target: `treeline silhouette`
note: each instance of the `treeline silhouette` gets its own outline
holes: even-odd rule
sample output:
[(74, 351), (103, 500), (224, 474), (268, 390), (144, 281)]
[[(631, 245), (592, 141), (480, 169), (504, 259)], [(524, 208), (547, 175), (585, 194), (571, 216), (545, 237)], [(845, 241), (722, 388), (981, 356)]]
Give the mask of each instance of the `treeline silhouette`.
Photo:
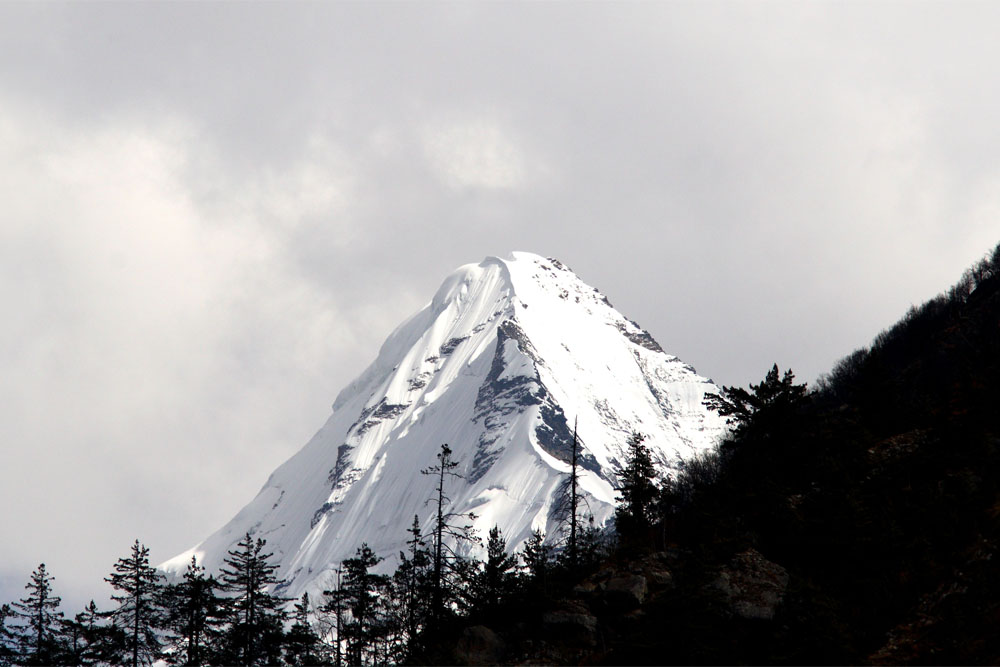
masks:
[(276, 598), (274, 569), (264, 541), (246, 534), (217, 576), (208, 574), (193, 559), (183, 579), (166, 585), (149, 566), (145, 548), (137, 542), (108, 578), (118, 608), (100, 612), (93, 603), (71, 620), (62, 618), (44, 564), (30, 576), (26, 597), (2, 608), (0, 664), (147, 664), (160, 658), (171, 664), (454, 664), (458, 663), (641, 664), (1000, 664), (1000, 576), (1000, 410), (1000, 244), (945, 293), (910, 312), (869, 346), (844, 358), (810, 390), (776, 365), (749, 388), (725, 387), (705, 404), (730, 420), (730, 433), (713, 449), (683, 462), (681, 470), (663, 479), (638, 432), (625, 442), (614, 525), (600, 530), (581, 515), (575, 438), (565, 487), (564, 528), (557, 536), (536, 532), (519, 553), (510, 553), (499, 527), (488, 533), (485, 561), (462, 557), (456, 546), (481, 538), (469, 530), (471, 516), (448, 514), (447, 491), (457, 468), (447, 444), (424, 473), (436, 477), (433, 530), (423, 535), (417, 516), (394, 573), (376, 574), (381, 558), (365, 545), (340, 565), (335, 586), (319, 600)]
[[(647, 608), (644, 620), (618, 636), (611, 650), (596, 659), (613, 663), (922, 664), (1000, 664), (1000, 576), (1000, 409), (1000, 244), (945, 293), (909, 311), (902, 320), (877, 336), (871, 345), (844, 358), (810, 391), (775, 366), (761, 383), (747, 390), (728, 387), (707, 402), (730, 420), (732, 431), (717, 449), (685, 462), (683, 471), (661, 487), (660, 548), (675, 549), (684, 578), (675, 591)], [(751, 548), (788, 572), (788, 586), (772, 620), (745, 619), (720, 603), (717, 588), (710, 585), (727, 562)]]
[[(604, 535), (591, 524), (582, 526), (575, 494), (565, 521), (568, 547), (555, 554), (553, 541), (537, 530), (519, 553), (510, 554), (500, 527), (494, 527), (487, 536), (485, 561), (460, 555), (459, 545), (480, 541), (469, 526), (474, 515), (448, 513), (447, 487), (458, 465), (446, 443), (433, 464), (421, 472), (437, 479), (433, 501), (436, 512), (431, 533), (423, 535), (416, 515), (393, 574), (377, 574), (376, 567), (383, 559), (364, 544), (336, 570), (336, 584), (317, 601), (304, 594), (297, 602), (275, 594), (281, 585), (265, 540), (247, 533), (227, 556), (218, 574), (208, 574), (193, 555), (182, 577), (171, 583), (149, 563), (148, 548), (136, 540), (129, 555), (120, 559), (107, 579), (118, 607), (100, 611), (93, 601), (71, 619), (64, 617), (51, 575), (43, 563), (31, 574), (25, 598), (0, 607), (0, 665), (148, 665), (159, 660), (178, 665), (346, 665), (451, 662), (450, 653), (442, 648), (454, 630), (455, 620), (490, 622), (513, 606), (527, 607), (545, 598), (556, 582), (568, 581), (591, 568), (605, 554)], [(575, 488), (578, 472), (574, 458), (568, 480)]]

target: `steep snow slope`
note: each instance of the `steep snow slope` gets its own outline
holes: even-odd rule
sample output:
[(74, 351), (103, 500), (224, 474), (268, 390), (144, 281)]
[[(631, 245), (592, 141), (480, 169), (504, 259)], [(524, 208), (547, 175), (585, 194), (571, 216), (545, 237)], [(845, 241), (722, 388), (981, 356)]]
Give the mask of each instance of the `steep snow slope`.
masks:
[(482, 536), (499, 524), (513, 550), (539, 528), (556, 540), (560, 483), (567, 473), (573, 421), (577, 419), (585, 469), (580, 486), (599, 526), (613, 514), (615, 473), (629, 432), (642, 432), (664, 468), (714, 443), (725, 423), (701, 405), (705, 392), (717, 389), (676, 358), (663, 352), (650, 335), (615, 310), (606, 298), (557, 261), (518, 251), (505, 259), (493, 258), (459, 268), (446, 279), (430, 303), (395, 330), (384, 343), (375, 362), (337, 396), (331, 417), (307, 445), (273, 473), (257, 496), (225, 526), (202, 543), (160, 566), (169, 571), (182, 572), (193, 552), (210, 572), (218, 568), (227, 552), (248, 531), (265, 539), (279, 561), (285, 596), (314, 595), (329, 585), (332, 570), (364, 541), (382, 556), (392, 557), (401, 549), (415, 514), (429, 530), (434, 479), (418, 472), (433, 463), (442, 443), (449, 443), (465, 477), (448, 487), (453, 512), (476, 512), (475, 526)]

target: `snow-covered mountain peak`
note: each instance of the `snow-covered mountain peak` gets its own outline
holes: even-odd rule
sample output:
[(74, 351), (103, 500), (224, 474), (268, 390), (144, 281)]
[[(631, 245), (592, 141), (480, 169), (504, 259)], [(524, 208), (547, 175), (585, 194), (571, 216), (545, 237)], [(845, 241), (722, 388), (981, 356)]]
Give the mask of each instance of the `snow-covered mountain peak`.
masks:
[(674, 357), (665, 354), (649, 334), (616, 311), (605, 297), (558, 261), (521, 251), (463, 266), (448, 275), (430, 302), (389, 335), (372, 365), (338, 395), (328, 421), (301, 451), (276, 470), (257, 496), (230, 523), (194, 549), (164, 564), (167, 570), (182, 570), (194, 552), (208, 569), (218, 567), (227, 552), (246, 531), (262, 536), (280, 559), (288, 595), (322, 591), (333, 569), (363, 542), (389, 558), (401, 548), (414, 515), (430, 518), (424, 502), (432, 495), (433, 480), (418, 471), (433, 463), (442, 443), (449, 443), (465, 477), (449, 490), (453, 512), (475, 511), (481, 536), (498, 524), (515, 548), (538, 527), (556, 539), (561, 519), (558, 509), (569, 458), (573, 424), (577, 422), (584, 469), (582, 488), (598, 525), (613, 514), (616, 476), (623, 444), (632, 431), (644, 432), (662, 467), (673, 467), (679, 459), (711, 445), (724, 428), (722, 420), (701, 405), (705, 392), (717, 389)]

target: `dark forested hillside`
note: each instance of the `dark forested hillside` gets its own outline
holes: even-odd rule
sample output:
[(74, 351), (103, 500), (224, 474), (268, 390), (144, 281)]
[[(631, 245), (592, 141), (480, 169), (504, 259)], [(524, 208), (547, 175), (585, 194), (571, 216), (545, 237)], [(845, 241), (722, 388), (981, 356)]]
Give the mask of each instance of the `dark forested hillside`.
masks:
[(616, 657), (687, 662), (765, 662), (998, 663), (1000, 652), (996, 622), (1000, 619), (1000, 587), (994, 555), (1000, 545), (1000, 302), (1000, 246), (965, 274), (954, 288), (917, 309), (876, 338), (872, 346), (848, 356), (809, 394), (801, 393), (789, 374), (779, 379), (777, 368), (749, 391), (727, 388), (715, 405), (734, 422), (733, 436), (721, 445), (719, 454), (690, 464), (687, 473), (665, 485), (664, 535), (704, 580), (694, 595), (699, 598), (734, 557), (750, 549), (787, 573), (788, 581), (772, 621), (740, 619), (739, 613), (686, 614), (683, 595), (670, 597), (664, 608), (673, 612), (655, 620), (652, 613), (635, 636), (662, 637), (649, 651), (636, 655), (625, 640)]
[[(997, 664), (1000, 660), (1000, 576), (1000, 425), (1000, 245), (946, 293), (915, 309), (866, 348), (846, 357), (810, 391), (774, 366), (761, 383), (746, 389), (726, 388), (709, 402), (732, 421), (733, 433), (715, 452), (689, 462), (678, 477), (663, 481), (654, 507), (655, 525), (642, 535), (621, 536), (618, 550), (587, 577), (566, 586), (541, 609), (510, 611), (520, 624), (493, 624), (502, 645), (533, 645), (522, 659), (604, 663), (838, 663)], [(465, 629), (465, 642), (484, 629)]]

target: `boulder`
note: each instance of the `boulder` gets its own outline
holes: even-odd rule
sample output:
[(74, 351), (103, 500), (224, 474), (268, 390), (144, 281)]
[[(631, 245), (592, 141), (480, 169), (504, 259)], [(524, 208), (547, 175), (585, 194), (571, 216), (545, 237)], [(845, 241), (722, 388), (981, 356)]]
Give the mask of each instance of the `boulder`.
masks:
[(585, 580), (573, 587), (573, 593), (580, 597), (588, 597), (593, 595), (598, 589), (598, 585), (594, 582), (590, 580)]
[(479, 665), (500, 663), (505, 650), (505, 643), (495, 632), (486, 626), (478, 625), (465, 628), (454, 649), (454, 655), (458, 664)]
[(603, 588), (604, 600), (609, 609), (621, 611), (631, 610), (641, 605), (646, 598), (648, 587), (646, 578), (638, 574), (627, 574), (608, 579)]
[(545, 633), (552, 639), (570, 641), (574, 643), (595, 644), (598, 622), (596, 618), (581, 604), (547, 612), (542, 616), (542, 622)]
[(653, 570), (648, 572), (648, 580), (651, 585), (657, 587), (668, 588), (673, 586), (674, 582), (672, 573), (668, 570)]
[(732, 613), (737, 616), (747, 619), (756, 619), (771, 620), (782, 601), (789, 581), (789, 576), (784, 568), (764, 558), (759, 552), (752, 548), (736, 555), (729, 564), (721, 569), (713, 584), (723, 595)]

